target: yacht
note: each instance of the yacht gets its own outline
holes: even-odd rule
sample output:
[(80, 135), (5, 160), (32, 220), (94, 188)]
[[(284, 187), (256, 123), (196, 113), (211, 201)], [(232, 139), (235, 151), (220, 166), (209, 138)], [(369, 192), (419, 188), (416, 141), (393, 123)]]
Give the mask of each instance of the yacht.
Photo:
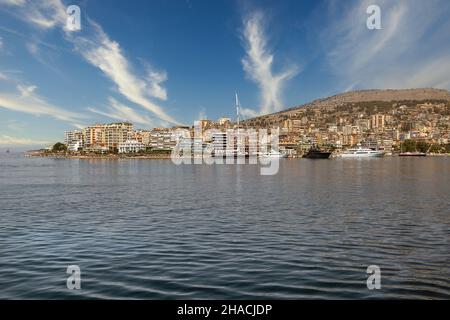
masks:
[(329, 159), (330, 157), (332, 152), (320, 150), (319, 148), (312, 147), (314, 148), (309, 149), (309, 151), (302, 156), (302, 158), (315, 159)]
[(343, 158), (359, 158), (378, 157), (382, 157), (386, 154), (384, 153), (386, 152), (378, 150), (374, 150), (367, 148), (363, 148), (360, 147), (356, 148), (352, 148), (345, 151), (341, 156)]
[(286, 158), (287, 156), (287, 155), (278, 151), (272, 150), (270, 152), (264, 153), (259, 154), (259, 157), (270, 158)]

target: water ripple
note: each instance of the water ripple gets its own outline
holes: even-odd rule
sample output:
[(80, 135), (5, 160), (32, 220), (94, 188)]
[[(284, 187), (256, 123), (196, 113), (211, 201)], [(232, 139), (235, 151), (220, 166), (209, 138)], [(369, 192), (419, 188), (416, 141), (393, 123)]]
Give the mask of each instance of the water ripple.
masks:
[[(450, 227), (449, 160), (445, 158), (408, 159), (390, 158), (373, 161), (282, 161), (278, 175), (261, 177), (257, 166), (176, 166), (168, 161), (93, 161), (26, 158), (12, 154), (0, 156), (0, 298), (89, 299), (246, 299), (300, 299), (304, 298), (337, 299), (393, 298), (398, 299), (450, 299)], [(80, 265), (83, 289), (71, 291), (66, 288), (66, 267), (73, 264)], [(366, 288), (367, 265), (379, 265), (382, 271), (382, 289), (370, 291)]]

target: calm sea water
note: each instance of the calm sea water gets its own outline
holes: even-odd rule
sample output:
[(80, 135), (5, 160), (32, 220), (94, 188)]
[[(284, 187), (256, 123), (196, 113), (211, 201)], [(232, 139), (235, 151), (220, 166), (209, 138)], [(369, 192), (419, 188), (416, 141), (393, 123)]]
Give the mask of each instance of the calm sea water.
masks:
[[(175, 165), (165, 160), (80, 160), (29, 158), (13, 153), (0, 155), (0, 298), (117, 298), (176, 299), (313, 298), (421, 298), (450, 299), (450, 158), (393, 158), (362, 160), (282, 160), (276, 176), (261, 176), (256, 165)], [(67, 266), (74, 264), (81, 268), (81, 290), (70, 290), (66, 288)], [(370, 264), (381, 267), (381, 290), (368, 290), (366, 269)]]

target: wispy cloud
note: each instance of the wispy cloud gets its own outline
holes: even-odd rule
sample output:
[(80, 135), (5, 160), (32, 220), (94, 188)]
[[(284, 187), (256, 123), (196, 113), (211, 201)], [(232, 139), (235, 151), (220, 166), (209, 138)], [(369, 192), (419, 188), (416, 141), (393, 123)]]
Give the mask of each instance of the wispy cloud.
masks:
[[(165, 71), (157, 71), (144, 62), (148, 74), (139, 74), (125, 55), (124, 51), (120, 44), (109, 37), (100, 25), (86, 17), (82, 26), (83, 33), (77, 32), (73, 33), (66, 29), (66, 7), (60, 0), (36, 1), (24, 1), (21, 5), (17, 4), (17, 16), (26, 22), (43, 29), (61, 28), (64, 32), (64, 38), (72, 44), (77, 52), (89, 63), (100, 70), (103, 74), (115, 84), (117, 92), (121, 94), (130, 102), (151, 112), (163, 122), (175, 124), (179, 123), (174, 118), (167, 114), (163, 107), (152, 99), (167, 100), (167, 91), (162, 84), (168, 79)], [(29, 44), (29, 52), (38, 54), (38, 49), (34, 44)]]
[(19, 121), (12, 119), (11, 120), (7, 120), (6, 128), (7, 128), (13, 131), (22, 132), (27, 128), (27, 124), (24, 122)]
[(143, 116), (139, 114), (133, 109), (119, 102), (115, 99), (110, 97), (109, 99), (110, 105), (107, 111), (102, 111), (96, 108), (88, 108), (89, 111), (98, 114), (102, 115), (106, 117), (122, 121), (130, 121), (139, 124), (149, 126), (149, 127), (154, 125), (153, 121), (147, 116)]
[(414, 73), (410, 74), (410, 76), (406, 77), (405, 81), (408, 87), (422, 87), (426, 86), (440, 88), (450, 89), (450, 55), (439, 58), (433, 61), (428, 62), (416, 69)]
[(24, 97), (29, 97), (33, 95), (33, 93), (37, 88), (38, 87), (34, 85), (26, 86), (22, 85), (18, 85), (17, 88), (20, 93), (21, 96)]
[(148, 81), (147, 87), (149, 91), (150, 96), (157, 98), (161, 100), (167, 100), (167, 90), (162, 85), (163, 82), (167, 81), (168, 77), (167, 78), (167, 73), (164, 71), (157, 71), (152, 68), (153, 67), (147, 66), (147, 83)]
[(39, 140), (35, 140), (27, 138), (14, 137), (7, 135), (0, 135), (0, 145), (8, 146), (27, 145), (46, 145), (52, 143), (49, 141)]
[(245, 118), (253, 118), (258, 116), (262, 114), (261, 113), (252, 109), (248, 108), (240, 108), (240, 115), (241, 115)]
[(177, 121), (167, 114), (162, 107), (151, 100), (152, 97), (164, 100), (167, 99), (167, 95), (166, 90), (162, 88), (161, 83), (167, 79), (166, 73), (159, 73), (155, 71), (151, 71), (147, 78), (140, 77), (133, 69), (130, 63), (123, 53), (119, 43), (112, 41), (97, 23), (91, 21), (90, 25), (95, 32), (89, 37), (72, 37), (70, 34), (68, 37), (74, 44), (78, 52), (90, 63), (101, 70), (116, 86), (117, 91), (125, 97), (131, 102), (144, 108), (150, 111), (160, 119), (170, 123), (177, 123)]
[[(282, 92), (283, 86), (286, 82), (297, 74), (299, 70), (297, 66), (291, 66), (282, 72), (274, 73), (273, 69), (274, 55), (268, 47), (267, 41), (267, 37), (264, 30), (264, 16), (262, 12), (255, 12), (246, 16), (243, 21), (244, 27), (243, 35), (246, 55), (242, 60), (243, 67), (248, 77), (258, 84), (260, 91), (261, 107), (258, 113), (265, 114), (281, 110), (283, 108), (282, 97)], [(248, 114), (255, 113), (250, 110), (242, 110)]]
[(197, 120), (206, 120), (207, 118), (207, 116), (206, 111), (204, 107), (202, 107), (200, 112), (199, 113), (197, 117)]
[(323, 21), (330, 21), (323, 31), (321, 37), (328, 64), (329, 69), (337, 78), (342, 90), (346, 88), (356, 89), (367, 88), (391, 88), (424, 87), (434, 86), (449, 89), (449, 83), (443, 75), (450, 74), (450, 44), (448, 40), (450, 36), (450, 26), (448, 19), (450, 12), (450, 3), (444, 0), (428, 1), (413, 0), (407, 1), (403, 0), (393, 1), (381, 0), (377, 2), (381, 9), (382, 30), (369, 30), (366, 26), (366, 8), (374, 2), (370, 0), (356, 2), (339, 2), (338, 9), (334, 2)]
[(4, 93), (0, 92), (0, 107), (14, 111), (27, 113), (37, 115), (37, 116), (44, 115), (52, 117), (56, 119), (71, 122), (85, 118), (85, 116), (78, 113), (66, 110), (50, 103), (35, 93), (37, 87), (32, 85), (30, 86), (19, 84), (17, 87), (17, 93)]
[(28, 42), (27, 44), (26, 42), (26, 47), (29, 53), (34, 56), (37, 56), (39, 52), (39, 48), (37, 44), (34, 42)]
[(23, 6), (26, 2), (26, 0), (0, 0), (0, 4), (15, 6)]
[(36, 26), (41, 29), (50, 29), (56, 26), (56, 25), (65, 23), (66, 17), (64, 4), (59, 0), (34, 1), (32, 0), (0, 0), (0, 3), (17, 9), (16, 13), (17, 17)]

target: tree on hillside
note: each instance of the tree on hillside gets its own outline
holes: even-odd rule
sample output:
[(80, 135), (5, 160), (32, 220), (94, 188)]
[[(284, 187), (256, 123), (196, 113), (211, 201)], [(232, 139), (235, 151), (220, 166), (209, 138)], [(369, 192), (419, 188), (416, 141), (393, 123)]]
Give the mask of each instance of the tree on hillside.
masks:
[(422, 141), (417, 141), (410, 139), (406, 140), (401, 144), (401, 150), (404, 152), (427, 152), (430, 147), (430, 144), (426, 142)]
[(408, 139), (409, 140), (405, 140), (401, 145), (401, 150), (404, 152), (412, 152), (416, 151), (416, 142), (414, 140)]
[(60, 142), (58, 142), (53, 145), (52, 150), (54, 152), (63, 152), (67, 151), (67, 146), (64, 144)]
[(420, 142), (417, 142), (417, 151), (425, 153), (426, 152), (427, 152), (430, 147), (430, 145), (426, 142), (422, 141), (418, 141)]

